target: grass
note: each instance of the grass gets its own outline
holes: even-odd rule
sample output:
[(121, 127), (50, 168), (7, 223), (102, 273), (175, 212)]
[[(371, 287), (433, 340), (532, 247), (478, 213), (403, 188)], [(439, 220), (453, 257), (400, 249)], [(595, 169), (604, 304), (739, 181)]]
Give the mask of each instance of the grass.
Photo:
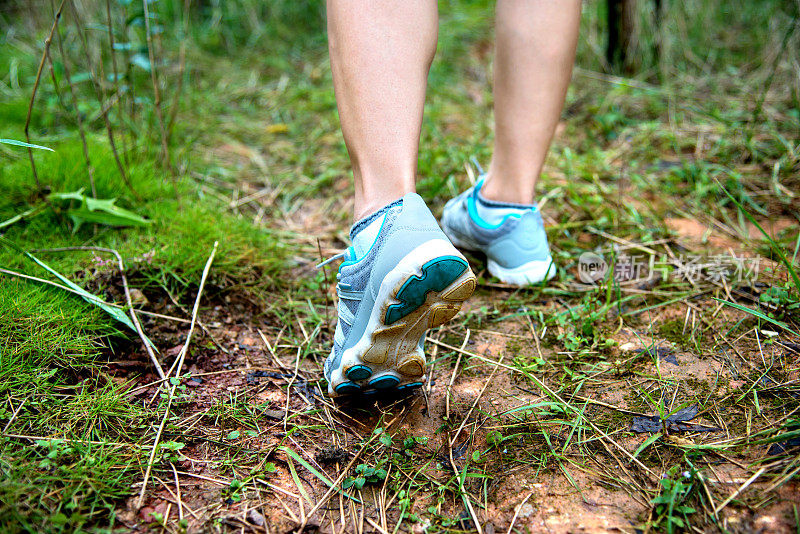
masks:
[[(109, 516), (129, 486), (128, 477), (133, 476), (134, 458), (119, 448), (88, 443), (93, 440), (135, 440), (135, 430), (147, 416), (126, 401), (120, 387), (112, 383), (96, 362), (111, 339), (119, 338), (121, 334), (100, 312), (55, 290), (46, 290), (18, 281), (5, 281), (0, 286), (0, 335), (0, 390), (3, 396), (4, 435), (0, 440), (0, 467), (4, 481), (0, 487), (0, 524), (5, 531), (28, 530), (73, 529)], [(43, 439), (20, 443), (13, 434), (39, 436)]]
[[(603, 2), (585, 5), (576, 71), (540, 189), (559, 277), (548, 286), (518, 290), (501, 287), (484, 272), (470, 308), (427, 342), (432, 380), (426, 396), (392, 402), (335, 404), (317, 394), (333, 328), (332, 274), (312, 270), (313, 263), (345, 246), (353, 190), (333, 97), (321, 8), (314, 2), (210, 1), (186, 11), (178, 0), (153, 3), (149, 37), (139, 4), (111, 4), (117, 66), (111, 65), (104, 3), (87, 1), (78, 17), (68, 6), (41, 82), (31, 121), (31, 142), (56, 150), (33, 152), (38, 176), (51, 193), (89, 190), (87, 153), (97, 194), (153, 222), (145, 227), (75, 226), (68, 214), (75, 203), (48, 200), (36, 187), (25, 147), (0, 144), (0, 223), (32, 210), (36, 213), (1, 229), (5, 238), (26, 250), (99, 245), (121, 253), (139, 310), (179, 319), (138, 315), (168, 369), (184, 342), (201, 275), (214, 243), (219, 242), (186, 361), (170, 407), (136, 335), (75, 295), (16, 277), (0, 274), (0, 529), (7, 531), (102, 531), (139, 526), (179, 533), (189, 527), (228, 531), (264, 522), (289, 531), (300, 524), (403, 531), (424, 526), (432, 533), (472, 530), (475, 517), (502, 530), (545, 524), (559, 530), (546, 503), (556, 503), (568, 525), (591, 520), (584, 502), (607, 503), (608, 519), (654, 531), (755, 529), (772, 513), (784, 528), (797, 528), (796, 508), (786, 507), (798, 485), (796, 455), (766, 455), (766, 447), (796, 439), (798, 295), (796, 276), (799, 168), (796, 6), (790, 2), (669, 4), (659, 25), (643, 2), (639, 73), (634, 80), (603, 73)], [(481, 1), (442, 1), (439, 50), (430, 75), (420, 154), (418, 189), (435, 210), (469, 183), (463, 167), (473, 155), (484, 164), (491, 155), (491, 8)], [(52, 11), (46, 4), (35, 18), (15, 4), (0, 15), (0, 138), (22, 140), (30, 95)], [(90, 251), (41, 252), (35, 254), (81, 287), (125, 306), (121, 276), (107, 258)], [(664, 277), (643, 283), (608, 279), (593, 287), (576, 283), (578, 255), (589, 249), (621, 265), (624, 251), (654, 262)], [(692, 253), (709, 258), (732, 251), (762, 257), (758, 278), (676, 277)], [(701, 411), (697, 421), (723, 431), (634, 435), (629, 429), (634, 414), (667, 416), (693, 404)], [(119, 172), (101, 112), (108, 101), (91, 87), (102, 58), (84, 54), (80, 27), (103, 54), (106, 93), (120, 95), (107, 114), (131, 189)], [(0, 248), (0, 268), (53, 279), (11, 248)], [(141, 512), (133, 509), (162, 417), (165, 422)], [(162, 99), (160, 120), (151, 75), (154, 66)]]

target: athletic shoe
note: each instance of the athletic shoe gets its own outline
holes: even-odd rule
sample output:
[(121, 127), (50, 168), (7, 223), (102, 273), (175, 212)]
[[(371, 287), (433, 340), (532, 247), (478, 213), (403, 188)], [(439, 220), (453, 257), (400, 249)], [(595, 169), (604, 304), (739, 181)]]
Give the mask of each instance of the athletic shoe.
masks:
[[(369, 227), (363, 231), (375, 236), (369, 246), (352, 246), (339, 256), (346, 260), (339, 266), (337, 291), (339, 296), (338, 319), (332, 351), (325, 363), (324, 371), (330, 396), (382, 390), (403, 390), (423, 385), (426, 362), (423, 347), (426, 330), (444, 323), (456, 315), (462, 304), (474, 291), (476, 280), (466, 260), (449, 241), (420, 196), (412, 193), (371, 217)], [(351, 233), (354, 242), (364, 242), (362, 233), (356, 236), (357, 224)]]
[[(486, 175), (482, 173), (475, 185), (449, 201), (445, 206), (441, 222), (444, 232), (455, 246), (463, 250), (479, 251), (486, 254), (489, 272), (504, 283), (523, 286), (549, 280), (556, 275), (556, 267), (552, 260), (541, 214), (536, 205), (523, 205), (493, 202), (478, 196)], [(481, 217), (479, 212), (487, 209), (498, 209), (501, 216), (499, 222), (493, 223)]]

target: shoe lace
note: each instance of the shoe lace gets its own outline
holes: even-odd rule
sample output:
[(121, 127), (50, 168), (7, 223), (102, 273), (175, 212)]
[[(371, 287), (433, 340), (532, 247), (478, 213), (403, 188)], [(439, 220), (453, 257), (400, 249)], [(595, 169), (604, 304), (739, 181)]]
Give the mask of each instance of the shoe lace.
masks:
[[(349, 285), (339, 282), (337, 285), (337, 294), (340, 299), (360, 300), (363, 296), (364, 292), (351, 289)], [(342, 259), (346, 261), (352, 258), (354, 254), (352, 247), (351, 247), (339, 253), (316, 265), (316, 269), (319, 269), (337, 260)], [(339, 278), (341, 273), (337, 273), (337, 281)]]
[(337, 260), (342, 259), (346, 261), (352, 254), (349, 248), (337, 254), (320, 263), (315, 266), (316, 269), (320, 269), (329, 264)]

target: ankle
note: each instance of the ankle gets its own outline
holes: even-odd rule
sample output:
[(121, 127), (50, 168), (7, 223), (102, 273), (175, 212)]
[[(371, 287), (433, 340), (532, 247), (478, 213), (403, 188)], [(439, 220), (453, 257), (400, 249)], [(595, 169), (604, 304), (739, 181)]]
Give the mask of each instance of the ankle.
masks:
[(535, 193), (535, 187), (541, 171), (541, 165), (534, 161), (528, 161), (516, 153), (509, 154), (497, 146), (488, 168), (481, 194), (488, 200), (493, 201), (528, 205), (534, 203)]
[(531, 185), (527, 184), (517, 180), (511, 181), (498, 179), (489, 172), (479, 192), (480, 197), (488, 201), (493, 202), (505, 203), (523, 205), (533, 205), (535, 196), (535, 188)]
[(415, 183), (413, 171), (400, 172), (399, 170), (393, 173), (385, 172), (367, 172), (362, 168), (354, 168), (355, 187), (354, 222), (361, 220), (393, 202), (403, 198), (406, 194), (415, 192)]

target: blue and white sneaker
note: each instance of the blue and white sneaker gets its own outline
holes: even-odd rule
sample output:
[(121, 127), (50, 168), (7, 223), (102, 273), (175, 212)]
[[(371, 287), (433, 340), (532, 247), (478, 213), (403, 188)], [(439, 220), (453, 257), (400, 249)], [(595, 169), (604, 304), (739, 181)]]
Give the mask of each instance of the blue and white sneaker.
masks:
[(423, 385), (426, 362), (423, 347), (425, 334), (428, 329), (445, 323), (457, 314), (462, 304), (475, 290), (476, 279), (463, 255), (452, 245), (419, 195), (412, 193), (356, 224), (351, 231), (352, 246), (339, 256), (344, 259), (337, 274), (338, 316), (333, 348), (325, 363), (324, 370), (330, 396), (391, 389), (403, 390)]
[(441, 222), (444, 232), (455, 246), (463, 250), (481, 251), (487, 255), (488, 272), (505, 283), (520, 286), (538, 283), (553, 278), (556, 273), (556, 267), (552, 260), (542, 218), (537, 206), (494, 202), (483, 198), (479, 193), (485, 178), (483, 172), (475, 185), (451, 200), (445, 205)]

